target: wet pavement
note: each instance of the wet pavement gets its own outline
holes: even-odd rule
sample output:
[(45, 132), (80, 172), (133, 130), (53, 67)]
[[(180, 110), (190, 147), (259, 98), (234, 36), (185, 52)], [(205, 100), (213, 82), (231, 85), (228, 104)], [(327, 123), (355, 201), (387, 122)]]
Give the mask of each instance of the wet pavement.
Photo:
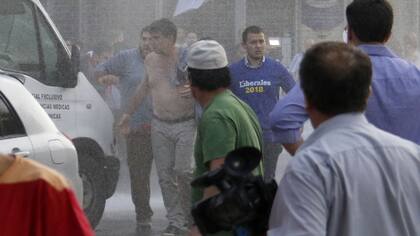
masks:
[[(112, 197), (107, 200), (105, 211), (101, 221), (95, 230), (97, 236), (132, 236), (136, 235), (147, 236), (143, 234), (135, 234), (135, 217), (134, 206), (131, 199), (129, 183), (128, 170), (125, 160), (122, 160), (119, 181), (116, 192)], [(166, 215), (166, 211), (164, 207), (154, 164), (153, 166), (151, 180), (151, 206), (154, 212), (152, 219), (152, 232), (151, 236), (156, 236), (161, 235), (162, 231), (166, 228), (168, 222), (165, 216)], [(289, 154), (284, 150), (280, 155), (277, 166), (276, 175), (277, 182), (281, 179), (288, 162), (291, 158)], [(307, 137), (312, 130), (312, 129), (307, 121), (304, 130), (304, 137)]]
[[(130, 192), (128, 170), (126, 162), (122, 161), (121, 165), (120, 176), (116, 192), (112, 197), (107, 200), (104, 214), (101, 221), (95, 230), (97, 236), (124, 236), (145, 235), (135, 233), (136, 226), (134, 205), (131, 200), (131, 196)], [(153, 167), (151, 181), (151, 204), (154, 214), (152, 218), (152, 236), (162, 235), (160, 234), (166, 227), (168, 223), (165, 216), (166, 214), (158, 183), (155, 167)]]

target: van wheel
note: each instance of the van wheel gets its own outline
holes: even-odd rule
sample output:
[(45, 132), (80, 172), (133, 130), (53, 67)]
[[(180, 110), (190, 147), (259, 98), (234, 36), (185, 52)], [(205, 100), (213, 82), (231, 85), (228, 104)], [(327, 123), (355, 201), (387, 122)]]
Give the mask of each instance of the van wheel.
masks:
[(95, 161), (92, 157), (86, 155), (86, 153), (81, 153), (82, 157), (79, 159), (83, 161), (82, 162), (79, 169), (81, 178), (83, 182), (83, 207), (84, 211), (90, 222), (92, 228), (95, 228), (98, 224), (103, 214), (105, 206), (106, 199), (103, 180), (104, 180), (103, 171), (100, 167)]

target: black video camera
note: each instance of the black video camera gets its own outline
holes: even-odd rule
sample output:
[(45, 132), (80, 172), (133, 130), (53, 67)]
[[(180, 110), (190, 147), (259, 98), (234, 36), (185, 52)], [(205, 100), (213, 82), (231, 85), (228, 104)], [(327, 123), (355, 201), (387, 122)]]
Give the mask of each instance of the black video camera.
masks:
[(192, 209), (192, 215), (196, 224), (203, 235), (210, 233), (216, 233), (220, 231), (236, 231), (239, 229), (247, 231), (249, 235), (258, 235), (267, 231), (270, 212), (277, 188), (277, 184), (273, 179), (270, 183), (265, 183), (262, 176), (253, 175), (252, 171), (259, 165), (262, 155), (258, 149), (251, 147), (244, 147), (235, 150), (229, 153), (222, 168), (207, 172), (194, 180), (191, 185), (194, 187), (208, 187), (214, 185), (219, 189), (220, 193), (207, 199), (195, 203)]

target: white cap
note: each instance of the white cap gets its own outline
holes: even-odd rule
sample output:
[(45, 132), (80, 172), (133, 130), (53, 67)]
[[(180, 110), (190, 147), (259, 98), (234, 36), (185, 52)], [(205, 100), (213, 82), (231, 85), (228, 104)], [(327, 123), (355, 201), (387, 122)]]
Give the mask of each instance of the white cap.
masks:
[(207, 70), (225, 68), (228, 64), (228, 62), (225, 50), (219, 43), (213, 40), (200, 40), (191, 45), (188, 51), (187, 64), (189, 68)]

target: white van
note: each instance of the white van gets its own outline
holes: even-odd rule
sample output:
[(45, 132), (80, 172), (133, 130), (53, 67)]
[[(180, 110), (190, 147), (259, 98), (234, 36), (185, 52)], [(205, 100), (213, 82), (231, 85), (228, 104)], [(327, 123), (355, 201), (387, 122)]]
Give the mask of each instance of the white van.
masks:
[(106, 199), (113, 194), (118, 179), (119, 161), (113, 155), (113, 116), (107, 105), (83, 74), (79, 72), (79, 52), (77, 47), (73, 46), (71, 54), (56, 28), (38, 0), (0, 0), (0, 69), (6, 71), (12, 71), (29, 75), (23, 81), (24, 85), (38, 101), (45, 110), (61, 132), (71, 139), (77, 150), (79, 162), (79, 170), (83, 181), (84, 197), (83, 203), (84, 209), (93, 227), (97, 225), (103, 213)]

